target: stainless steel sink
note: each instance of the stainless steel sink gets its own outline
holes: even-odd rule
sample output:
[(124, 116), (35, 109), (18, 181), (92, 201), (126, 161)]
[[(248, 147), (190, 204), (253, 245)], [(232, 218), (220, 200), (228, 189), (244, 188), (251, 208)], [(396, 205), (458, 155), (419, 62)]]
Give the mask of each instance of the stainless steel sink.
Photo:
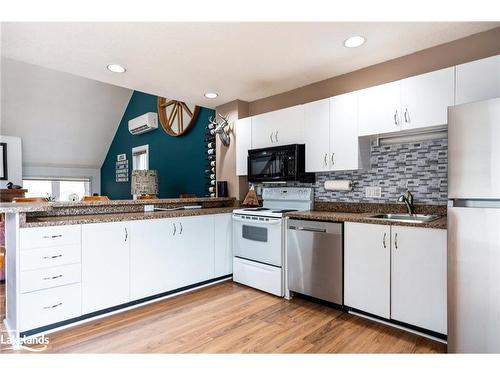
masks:
[(440, 216), (436, 215), (423, 215), (415, 214), (417, 215), (401, 214), (377, 214), (369, 216), (369, 218), (374, 219), (393, 221), (405, 222), (414, 223), (422, 223), (431, 222), (440, 218)]

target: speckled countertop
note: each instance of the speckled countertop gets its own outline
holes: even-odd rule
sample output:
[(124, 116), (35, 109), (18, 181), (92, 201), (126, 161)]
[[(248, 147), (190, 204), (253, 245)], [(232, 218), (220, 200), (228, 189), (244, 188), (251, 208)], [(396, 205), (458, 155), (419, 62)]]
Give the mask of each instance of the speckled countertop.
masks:
[(130, 212), (106, 214), (84, 215), (74, 215), (47, 217), (28, 218), (30, 219), (20, 225), (25, 228), (47, 226), (68, 225), (98, 223), (108, 222), (127, 221), (153, 219), (193, 216), (231, 213), (234, 208), (232, 207), (217, 207), (215, 208), (209, 208), (193, 209), (169, 211), (139, 212)]
[(447, 219), (445, 215), (436, 220), (424, 223), (415, 223), (384, 220), (385, 219), (374, 219), (369, 216), (377, 214), (380, 212), (364, 213), (352, 213), (344, 212), (322, 211), (302, 211), (298, 212), (288, 213), (285, 215), (292, 219), (316, 220), (320, 221), (339, 222), (357, 222), (374, 224), (406, 226), (439, 229), (447, 229)]
[(61, 202), (32, 202), (20, 203), (16, 202), (6, 203), (0, 203), (0, 213), (42, 212), (49, 211), (55, 209), (71, 208), (90, 207), (106, 207), (144, 205), (178, 205), (216, 203), (223, 203), (232, 201), (236, 198), (221, 198), (197, 197), (195, 198), (175, 198), (163, 199), (141, 200), (120, 200), (98, 201)]

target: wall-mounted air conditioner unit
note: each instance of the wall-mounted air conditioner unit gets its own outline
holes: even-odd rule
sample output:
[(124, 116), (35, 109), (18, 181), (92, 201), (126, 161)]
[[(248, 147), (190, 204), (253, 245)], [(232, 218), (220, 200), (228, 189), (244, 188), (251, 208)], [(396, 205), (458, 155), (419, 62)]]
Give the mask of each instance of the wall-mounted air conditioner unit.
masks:
[(144, 114), (129, 121), (128, 124), (129, 132), (134, 135), (140, 134), (154, 130), (158, 128), (158, 118), (157, 113), (153, 112), (149, 112)]

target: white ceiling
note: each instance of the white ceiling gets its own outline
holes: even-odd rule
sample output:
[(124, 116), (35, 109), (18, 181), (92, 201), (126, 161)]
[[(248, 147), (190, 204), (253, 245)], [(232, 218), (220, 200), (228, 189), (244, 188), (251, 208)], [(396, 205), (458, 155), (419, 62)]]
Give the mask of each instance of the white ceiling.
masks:
[(1, 111), (0, 134), (21, 137), (23, 144), (23, 166), (43, 166), (100, 168), (131, 96), (131, 90), (57, 71), (13, 60), (1, 58)]
[[(236, 99), (251, 101), (355, 70), (479, 32), (500, 26), (500, 23), (469, 22), (344, 23), (340, 22), (320, 23), (273, 23), (4, 23), (2, 33), (2, 55), (7, 57), (132, 89), (211, 107)], [(345, 39), (355, 33), (367, 37), (367, 44), (356, 49), (345, 49), (342, 44)], [(127, 68), (126, 74), (115, 74), (107, 71), (106, 66), (111, 63), (121, 64)], [(215, 100), (204, 99), (203, 93), (213, 90), (221, 95)]]

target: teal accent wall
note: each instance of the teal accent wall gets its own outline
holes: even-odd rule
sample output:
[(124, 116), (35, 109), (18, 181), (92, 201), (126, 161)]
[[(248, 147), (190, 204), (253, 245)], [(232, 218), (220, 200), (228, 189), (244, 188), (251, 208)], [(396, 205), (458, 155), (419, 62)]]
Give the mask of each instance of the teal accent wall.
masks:
[[(159, 198), (172, 198), (184, 193), (193, 193), (199, 196), (205, 196), (207, 192), (205, 184), (205, 151), (204, 142), (206, 125), (210, 116), (216, 115), (214, 110), (202, 107), (197, 120), (191, 129), (185, 134), (179, 137), (173, 137), (169, 135), (160, 127), (156, 130), (138, 135), (131, 135), (128, 130), (128, 121), (147, 112), (157, 112), (157, 96), (150, 95), (139, 91), (134, 91), (117, 130), (101, 169), (101, 194), (106, 195), (111, 199), (131, 199), (130, 174), (132, 170), (132, 147), (149, 144), (149, 168), (158, 171)], [(129, 164), (129, 182), (115, 182), (117, 154), (126, 153)]]

